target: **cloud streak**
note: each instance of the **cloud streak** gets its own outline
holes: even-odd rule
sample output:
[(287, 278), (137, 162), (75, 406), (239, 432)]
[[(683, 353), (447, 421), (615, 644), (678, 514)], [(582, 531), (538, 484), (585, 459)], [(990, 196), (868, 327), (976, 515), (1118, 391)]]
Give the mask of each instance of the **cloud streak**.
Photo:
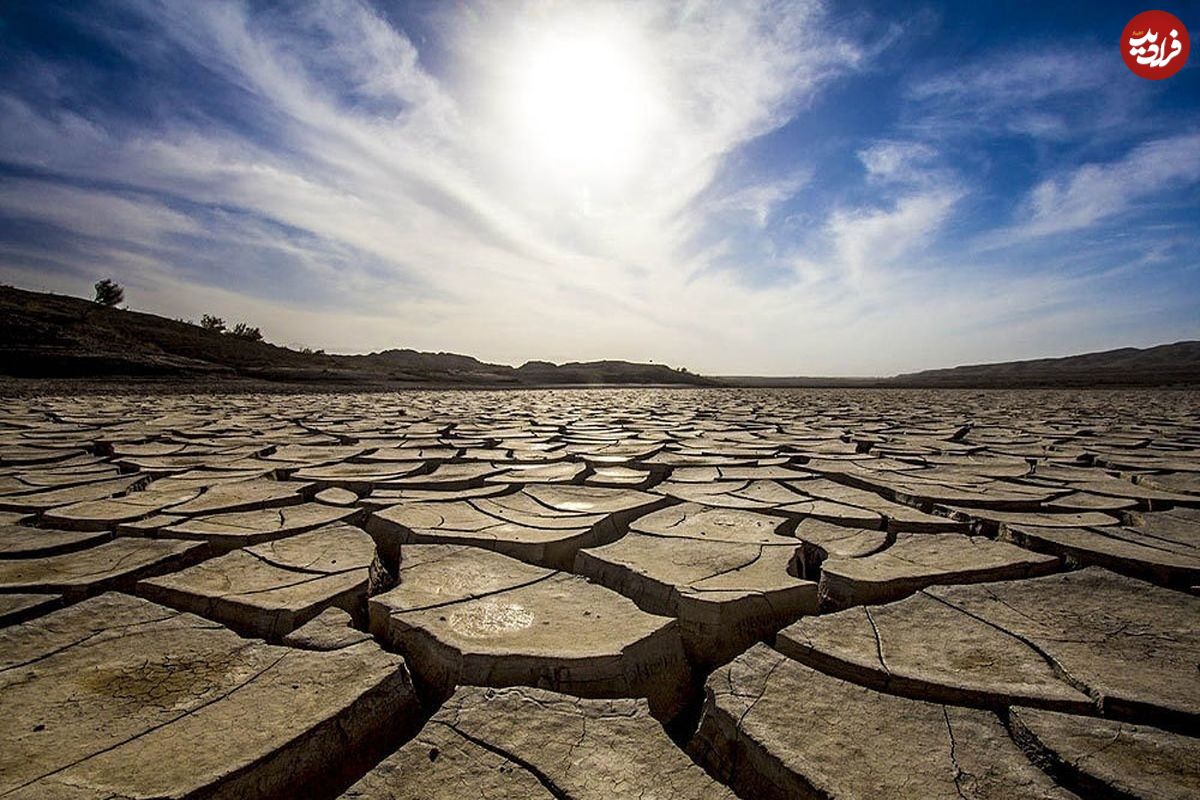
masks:
[(1174, 190), (1200, 181), (1200, 133), (1154, 140), (1138, 146), (1123, 158), (1108, 163), (1089, 163), (1061, 176), (1043, 181), (1033, 189), (1028, 200), (1028, 219), (1020, 231), (1031, 236), (1046, 235), (1088, 228), (1100, 221), (1120, 215), (1131, 208), (1174, 201)]

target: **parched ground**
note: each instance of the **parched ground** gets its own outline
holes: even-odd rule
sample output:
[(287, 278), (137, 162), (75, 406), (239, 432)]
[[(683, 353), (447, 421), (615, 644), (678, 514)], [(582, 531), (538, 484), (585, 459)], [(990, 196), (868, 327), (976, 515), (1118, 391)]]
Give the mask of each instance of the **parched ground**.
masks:
[(692, 798), (1200, 798), (1200, 395), (1182, 391), (963, 391), (606, 389), (365, 394), (145, 394), (12, 397), (0, 404), (0, 799), (13, 798)]

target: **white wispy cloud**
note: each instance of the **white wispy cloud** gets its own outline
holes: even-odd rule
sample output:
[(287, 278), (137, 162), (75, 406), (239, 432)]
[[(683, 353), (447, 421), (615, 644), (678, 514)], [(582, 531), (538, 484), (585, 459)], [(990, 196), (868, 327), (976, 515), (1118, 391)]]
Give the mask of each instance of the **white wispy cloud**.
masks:
[(811, 182), (811, 168), (797, 169), (790, 174), (753, 183), (720, 196), (708, 205), (707, 210), (711, 215), (743, 214), (753, 221), (755, 227), (761, 229), (765, 227), (772, 214), (786, 201), (793, 197)]
[(1132, 128), (1143, 128), (1142, 113), (1147, 101), (1146, 93), (1130, 92), (1124, 66), (1111, 50), (1092, 45), (1058, 41), (1033, 47), (1021, 45), (983, 54), (967, 63), (944, 62), (939, 70), (910, 81), (908, 96), (913, 102), (908, 119), (909, 127), (940, 138), (951, 136), (977, 136), (983, 131), (1052, 140), (1128, 134)]
[(858, 152), (858, 156), (866, 170), (870, 180), (886, 183), (898, 182), (905, 183), (921, 183), (930, 179), (932, 165), (938, 155), (936, 148), (925, 142), (913, 141), (883, 140), (874, 143)]
[(1031, 237), (1084, 229), (1125, 212), (1135, 205), (1146, 205), (1143, 201), (1170, 203), (1173, 189), (1200, 182), (1200, 133), (1157, 139), (1137, 146), (1124, 157), (1114, 161), (1085, 164), (1062, 175), (1042, 181), (1031, 192), (1026, 202), (1025, 219), (1017, 232)]
[(953, 188), (946, 186), (903, 196), (892, 208), (834, 212), (828, 225), (839, 261), (845, 266), (853, 282), (860, 285), (869, 270), (887, 267), (917, 249), (932, 242), (933, 236), (944, 223), (961, 194)]

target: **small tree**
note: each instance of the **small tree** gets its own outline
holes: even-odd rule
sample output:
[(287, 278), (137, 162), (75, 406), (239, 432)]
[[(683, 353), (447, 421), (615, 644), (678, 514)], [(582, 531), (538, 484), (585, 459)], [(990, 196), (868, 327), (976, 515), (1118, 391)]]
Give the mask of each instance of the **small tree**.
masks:
[(234, 337), (251, 341), (262, 341), (262, 335), (258, 327), (250, 327), (247, 323), (239, 322), (235, 326), (229, 333)]
[(104, 306), (111, 307), (117, 306), (124, 301), (124, 291), (122, 287), (114, 281), (106, 277), (94, 284), (95, 293), (94, 302)]
[(226, 328), (225, 321), (221, 318), (208, 314), (204, 314), (201, 319), (199, 326), (206, 330), (219, 333), (223, 333)]

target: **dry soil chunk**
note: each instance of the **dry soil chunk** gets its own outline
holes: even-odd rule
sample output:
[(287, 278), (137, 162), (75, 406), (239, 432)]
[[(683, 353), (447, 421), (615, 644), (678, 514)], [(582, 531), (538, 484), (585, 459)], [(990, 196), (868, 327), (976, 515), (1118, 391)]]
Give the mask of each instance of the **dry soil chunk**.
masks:
[(179, 572), (140, 582), (138, 593), (156, 602), (216, 620), (245, 634), (275, 640), (289, 633), (333, 606), (364, 617), (371, 565), (375, 557), (374, 542), (368, 534), (351, 526), (339, 524), (298, 535), (237, 550)]
[(61, 595), (53, 594), (0, 594), (0, 626), (6, 626), (27, 620), (59, 606), (62, 600)]
[(164, 535), (185, 539), (196, 539), (209, 542), (216, 550), (227, 550), (274, 540), (313, 530), (335, 522), (352, 520), (361, 514), (361, 509), (333, 507), (315, 502), (278, 508), (218, 514), (191, 519), (163, 529)]
[[(1061, 675), (1035, 650), (1019, 638), (920, 593), (904, 601), (877, 607), (860, 607), (817, 617), (806, 617), (780, 632), (776, 639), (776, 649), (791, 657), (826, 672), (855, 682), (914, 698), (1003, 709), (1015, 702), (1085, 712), (1094, 708), (1092, 699), (1063, 680)], [(931, 639), (930, 631), (948, 632)]]
[[(1194, 727), (1200, 720), (1200, 685), (1195, 672), (1200, 656), (1200, 598), (1147, 584), (1097, 568), (1030, 579), (963, 586), (936, 586), (886, 606), (848, 610), (824, 617), (803, 619), (778, 634), (777, 647), (795, 658), (847, 677), (925, 696), (986, 705), (1002, 705), (1007, 698), (1015, 703), (1071, 710), (1070, 698), (1082, 691), (1103, 714), (1132, 721), (1159, 721)], [(931, 639), (930, 631), (947, 632)]]
[(13, 524), (0, 524), (0, 558), (30, 558), (48, 556), (71, 552), (93, 546), (111, 538), (112, 534), (106, 531), (92, 532), (69, 531), (39, 528)]
[(957, 708), (885, 694), (841, 680), (803, 666), (760, 644), (713, 674), (706, 683), (706, 697), (700, 728), (688, 749), (716, 778), (727, 782), (745, 798), (862, 798), (971, 800), (1025, 798), (1065, 800), (1074, 796), (1060, 789), (1024, 757), (995, 716), (984, 710)]
[(462, 800), (466, 798), (509, 798), (525, 800), (559, 800), (563, 795), (552, 792), (535, 772), (512, 760), (515, 756), (506, 755), (460, 734), (435, 716), (425, 726), (416, 737), (378, 764), (342, 795), (342, 800)]
[(277, 448), (272, 454), (265, 456), (266, 460), (308, 465), (327, 464), (349, 460), (360, 455), (365, 452), (365, 448), (357, 446), (346, 446), (338, 445), (318, 446), (298, 444), (292, 444)]
[(472, 488), (454, 491), (444, 491), (420, 489), (376, 489), (360, 500), (360, 505), (378, 508), (390, 507), (401, 503), (426, 501), (445, 502), (497, 495), (508, 492), (511, 487), (500, 485), (486, 485)]
[(734, 800), (733, 794), (706, 774), (668, 739), (643, 700), (580, 699), (533, 688), (488, 689), (468, 687), (459, 689), (431, 719), (417, 737), (372, 770), (343, 796), (365, 800), (437, 800), (484, 797), (604, 800), (635, 797), (644, 800)]
[(553, 569), (570, 569), (580, 548), (612, 542), (623, 533), (629, 519), (662, 503), (662, 498), (637, 491), (591, 487), (556, 487), (538, 486), (509, 496), (476, 498), (447, 503), (409, 503), (376, 512), (368, 522), (368, 530), (379, 539), (389, 557), (397, 544), (470, 544)]
[(537, 516), (518, 513), (511, 509), (481, 499), (446, 503), (410, 503), (382, 510), (373, 514), (368, 523), (368, 530), (379, 539), (384, 550), (391, 555), (400, 544), (466, 544), (488, 549), (535, 564), (555, 568), (569, 568), (580, 548), (614, 538), (602, 515), (565, 514)]
[(882, 529), (887, 521), (879, 514), (868, 509), (822, 499), (803, 500), (778, 507), (777, 511), (799, 516), (803, 519), (818, 520), (841, 526), (859, 528)]
[(793, 534), (802, 544), (799, 557), (798, 572), (801, 576), (814, 581), (819, 580), (821, 573), (821, 566), (827, 558), (835, 557), (848, 558), (857, 558), (870, 555), (887, 547), (891, 542), (893, 537), (881, 530), (848, 527), (813, 518), (802, 519)]
[(1040, 554), (1003, 542), (994, 541), (985, 537), (956, 534), (918, 534), (898, 534), (894, 543), (886, 549), (864, 557), (832, 557), (822, 562), (820, 583), (820, 603), (823, 610), (840, 610), (854, 605), (879, 604), (899, 599), (927, 586), (942, 584), (960, 584), (1033, 577), (1055, 571), (1060, 561), (1055, 556)]
[(619, 487), (644, 488), (651, 481), (651, 475), (648, 471), (619, 466), (595, 466), (592, 475), (585, 479), (588, 485), (607, 487)]
[(341, 488), (346, 490), (366, 492), (376, 485), (408, 476), (423, 468), (423, 464), (419, 462), (405, 464), (373, 462), (375, 463), (338, 463), (302, 469), (293, 474), (292, 478), (296, 480), (310, 481), (323, 489), (334, 488)]
[(816, 584), (793, 576), (800, 544), (794, 539), (770, 533), (782, 521), (748, 511), (687, 505), (663, 510), (634, 524), (637, 529), (663, 531), (658, 536), (634, 530), (614, 543), (578, 553), (575, 571), (628, 597), (650, 613), (677, 617), (689, 657), (698, 664), (711, 665), (723, 662), (753, 642), (772, 634), (801, 615), (816, 611)]
[(1133, 515), (1135, 526), (1057, 528), (1029, 525), (1005, 525), (1000, 537), (1031, 549), (1060, 556), (1073, 564), (1101, 566), (1126, 575), (1173, 587), (1186, 587), (1200, 581), (1200, 513), (1192, 509), (1179, 509), (1168, 512), (1157, 512)]
[(1055, 528), (1084, 527), (1104, 527), (1118, 524), (1119, 519), (1111, 515), (1092, 510), (1073, 512), (1046, 513), (1038, 512), (1011, 512), (983, 509), (951, 509), (946, 510), (956, 518), (974, 522), (982, 529), (993, 534), (1003, 525), (1031, 525)]
[(373, 640), (369, 633), (353, 628), (353, 619), (349, 613), (340, 608), (330, 607), (305, 624), (283, 638), (282, 643), (303, 649), (323, 651), (342, 649), (349, 646)]
[(569, 483), (581, 477), (587, 469), (585, 463), (556, 462), (548, 464), (534, 464), (526, 465), (494, 464), (505, 469), (502, 473), (484, 479), (489, 483), (508, 484), (540, 484)]
[(358, 501), (358, 495), (351, 491), (340, 487), (332, 487), (323, 490), (316, 495), (315, 499), (321, 502), (332, 505), (341, 506), (352, 506)]
[(923, 512), (918, 509), (888, 500), (871, 491), (836, 483), (823, 477), (810, 480), (794, 481), (789, 484), (796, 491), (818, 499), (853, 506), (875, 512), (884, 518), (887, 530), (893, 532), (921, 532), (930, 533), (962, 531), (965, 527), (961, 522)]
[(168, 513), (188, 516), (253, 510), (298, 504), (314, 490), (312, 484), (259, 479), (220, 484), (209, 487), (198, 497), (170, 508)]
[(181, 567), (201, 556), (205, 547), (203, 543), (166, 539), (151, 540), (121, 537), (84, 550), (46, 557), (8, 560), (0, 560), (0, 592), (41, 592), (62, 593), (69, 600), (75, 600), (112, 589), (130, 590), (139, 579)]
[(197, 491), (173, 492), (161, 492), (149, 490), (132, 493), (118, 498), (85, 501), (51, 509), (42, 516), (43, 523), (71, 530), (89, 531), (112, 530), (120, 524), (135, 521), (155, 514), (165, 508), (186, 502), (196, 496)]
[(0, 497), (0, 509), (12, 511), (31, 512), (41, 512), (61, 506), (106, 498), (128, 491), (147, 481), (147, 477), (143, 475), (127, 475), (116, 478), (80, 485), (12, 496)]
[(1010, 713), (1010, 725), (1018, 742), (1065, 785), (1069, 785), (1084, 796), (1112, 796), (1140, 798), (1144, 800), (1193, 800), (1200, 795), (1200, 739), (1141, 725), (1028, 708), (1013, 708)]
[(1096, 494), (1138, 501), (1139, 505), (1146, 508), (1176, 505), (1195, 507), (1200, 504), (1200, 496), (1156, 489), (1144, 484), (1136, 484), (1126, 480), (1111, 478), (1101, 480), (1073, 482), (1071, 486), (1076, 489)]
[(778, 534), (788, 523), (780, 518), (745, 510), (703, 506), (695, 503), (685, 503), (667, 507), (638, 519), (630, 525), (630, 530), (644, 534), (679, 539), (762, 545), (774, 545), (788, 542), (787, 538)]
[(127, 596), (107, 594), (0, 632), (0, 698), (7, 721), (0, 736), (0, 795), (28, 800), (35, 798), (187, 797), (256, 798), (294, 796), (297, 786), (314, 793), (338, 788), (408, 730), (418, 711), (403, 660), (368, 643), (329, 653), (314, 653), (248, 641), (208, 621)]
[(782, 502), (748, 495), (746, 491), (751, 483), (747, 481), (725, 481), (699, 482), (681, 481), (675, 478), (676, 470), (671, 480), (660, 483), (654, 487), (654, 492), (668, 496), (682, 501), (726, 508), (753, 509), (770, 509), (786, 503), (796, 502), (801, 499), (800, 495), (780, 487), (781, 491), (788, 496)]
[(620, 524), (625, 524), (629, 519), (637, 517), (664, 504), (662, 499), (656, 495), (631, 489), (618, 489), (584, 486), (532, 486), (525, 490), (525, 494), (547, 507), (561, 512), (610, 515)]
[(0, 464), (6, 465), (21, 464), (42, 464), (63, 461), (74, 457), (85, 456), (85, 450), (74, 449), (53, 449), (38, 447), (6, 446), (0, 449)]
[(1049, 510), (1076, 511), (1088, 511), (1115, 512), (1136, 507), (1137, 501), (1100, 495), (1095, 495), (1084, 492), (1076, 492), (1048, 502), (1045, 507)]
[(687, 692), (688, 670), (676, 621), (642, 612), (632, 601), (580, 577), (530, 565), (490, 551), (451, 545), (404, 546), (398, 587), (369, 600), (372, 633), (408, 655), (415, 673), (435, 691), (447, 693), (456, 685), (535, 686), (587, 697), (646, 697), (658, 716), (673, 717)]
[(409, 475), (375, 482), (375, 486), (397, 489), (416, 489), (450, 491), (460, 490), (482, 486), (485, 478), (497, 474), (502, 470), (490, 464), (468, 463), (444, 463), (437, 465), (430, 473)]

